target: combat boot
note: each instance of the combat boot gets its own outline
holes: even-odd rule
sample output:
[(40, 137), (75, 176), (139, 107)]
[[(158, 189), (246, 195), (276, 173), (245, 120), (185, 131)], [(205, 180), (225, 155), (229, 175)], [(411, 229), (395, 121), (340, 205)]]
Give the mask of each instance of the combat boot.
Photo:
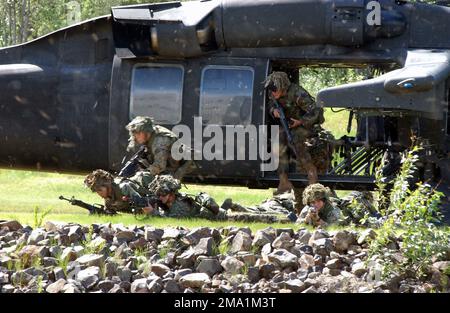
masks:
[(228, 210), (236, 212), (247, 212), (248, 210), (244, 207), (236, 203), (233, 203), (233, 202), (231, 198), (227, 198), (223, 203), (221, 207), (224, 210)]
[(219, 213), (219, 207), (215, 200), (209, 195), (207, 193), (201, 192), (196, 196), (196, 202), (200, 204), (204, 207), (206, 208), (216, 215)]
[(282, 194), (286, 192), (290, 192), (294, 188), (291, 182), (289, 181), (287, 173), (284, 173), (279, 175), (279, 184), (277, 190), (272, 194), (274, 195), (278, 195)]

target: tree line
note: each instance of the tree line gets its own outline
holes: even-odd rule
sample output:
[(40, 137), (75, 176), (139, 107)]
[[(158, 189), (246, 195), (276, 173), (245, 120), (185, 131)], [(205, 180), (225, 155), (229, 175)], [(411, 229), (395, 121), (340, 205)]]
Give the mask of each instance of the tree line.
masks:
[(110, 14), (110, 8), (114, 6), (146, 3), (165, 2), (169, 0), (2, 0), (0, 3), (0, 47), (14, 45), (26, 42), (51, 32), (84, 20), (103, 15)]

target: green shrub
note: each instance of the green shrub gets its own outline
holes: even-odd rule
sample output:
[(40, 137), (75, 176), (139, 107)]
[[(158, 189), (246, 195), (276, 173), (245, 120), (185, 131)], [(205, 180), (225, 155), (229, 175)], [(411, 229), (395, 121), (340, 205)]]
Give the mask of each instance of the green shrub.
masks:
[[(377, 233), (377, 237), (370, 243), (369, 252), (369, 259), (376, 255), (384, 267), (383, 273), (387, 276), (395, 272), (402, 274), (413, 273), (419, 277), (426, 275), (427, 271), (433, 260), (441, 258), (446, 251), (449, 244), (449, 234), (438, 227), (434, 224), (441, 221), (442, 217), (439, 206), (442, 195), (428, 184), (418, 183), (415, 188), (410, 188), (409, 181), (417, 169), (416, 164), (419, 158), (418, 152), (423, 148), (416, 146), (404, 153), (400, 172), (394, 180), (388, 203), (386, 194), (387, 186), (381, 176), (381, 170), (377, 169), (376, 181), (379, 194), (378, 208), (379, 212), (383, 217), (383, 221)], [(393, 241), (398, 235), (401, 242), (400, 248), (401, 258), (394, 258), (398, 251), (388, 249), (388, 245)]]

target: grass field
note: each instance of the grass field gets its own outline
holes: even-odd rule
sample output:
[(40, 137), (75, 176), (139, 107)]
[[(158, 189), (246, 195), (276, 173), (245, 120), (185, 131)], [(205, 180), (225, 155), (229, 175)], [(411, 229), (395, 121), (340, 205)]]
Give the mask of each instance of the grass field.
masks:
[[(67, 198), (74, 197), (89, 203), (102, 203), (102, 199), (83, 186), (84, 176), (64, 174), (26, 171), (10, 170), (0, 170), (0, 219), (16, 219), (23, 223), (30, 225), (34, 225), (34, 211), (37, 207), (40, 213), (51, 209), (50, 214), (46, 216), (45, 220), (71, 221), (86, 224), (97, 222), (108, 222), (128, 224), (149, 224), (163, 226), (171, 226), (182, 225), (190, 228), (206, 224), (219, 226), (228, 224), (221, 222), (211, 222), (203, 220), (191, 220), (161, 219), (155, 218), (140, 222), (136, 221), (133, 215), (122, 215), (118, 217), (96, 217), (88, 216), (87, 211), (69, 204), (58, 199), (61, 194)], [(232, 198), (235, 202), (248, 206), (256, 205), (272, 196), (273, 189), (263, 190), (255, 190), (242, 187), (231, 187), (200, 185), (188, 185), (181, 191), (192, 194), (203, 191), (213, 196), (219, 205), (227, 198)], [(346, 124), (342, 122), (347, 120), (348, 112), (334, 113), (327, 111), (325, 127), (332, 130), (336, 137), (345, 134)], [(255, 224), (251, 228), (262, 228), (267, 225)], [(245, 225), (242, 223), (232, 223), (238, 225)]]
[[(15, 219), (25, 224), (33, 226), (35, 222), (34, 211), (38, 207), (38, 216), (47, 210), (51, 210), (44, 220), (51, 220), (73, 222), (84, 224), (113, 222), (128, 225), (137, 225), (148, 224), (161, 227), (182, 225), (190, 228), (207, 225), (214, 226), (222, 226), (228, 224), (223, 222), (214, 222), (197, 219), (186, 220), (154, 218), (138, 221), (132, 214), (123, 214), (113, 217), (107, 217), (89, 216), (86, 210), (71, 205), (67, 202), (57, 199), (61, 194), (70, 199), (71, 195), (88, 203), (102, 203), (102, 199), (83, 186), (84, 176), (51, 173), (9, 170), (0, 170), (0, 219), (6, 220)], [(228, 187), (189, 185), (181, 190), (186, 193), (195, 194), (203, 190), (213, 196), (220, 205), (227, 198), (231, 197), (234, 201), (248, 206), (260, 204), (263, 200), (271, 197), (273, 190), (252, 190), (242, 187)], [(263, 224), (255, 224), (250, 227), (258, 229), (268, 226)], [(232, 223), (238, 226), (247, 226), (243, 223)]]

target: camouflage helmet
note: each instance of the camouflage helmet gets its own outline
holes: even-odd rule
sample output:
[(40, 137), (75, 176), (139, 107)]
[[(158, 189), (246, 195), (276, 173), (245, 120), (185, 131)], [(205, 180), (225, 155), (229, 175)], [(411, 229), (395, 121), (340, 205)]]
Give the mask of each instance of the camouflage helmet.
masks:
[(135, 149), (137, 145), (137, 143), (134, 137), (134, 133), (141, 132), (153, 133), (154, 129), (153, 125), (155, 123), (151, 117), (140, 116), (136, 116), (126, 127), (126, 128), (129, 132), (129, 140), (128, 138), (129, 143), (127, 149), (127, 151), (131, 151)]
[(114, 179), (113, 175), (106, 171), (99, 169), (98, 169), (87, 175), (84, 181), (85, 186), (89, 188), (94, 192), (100, 188), (101, 187), (109, 187), (113, 183)]
[(291, 83), (289, 79), (287, 74), (284, 72), (272, 72), (266, 79), (264, 82), (264, 88), (268, 88), (272, 85), (273, 86), (278, 90), (287, 91)]
[(181, 190), (181, 182), (177, 179), (170, 175), (158, 175), (152, 182), (149, 186), (149, 189), (158, 196), (162, 195), (166, 195), (170, 193), (176, 193), (180, 188)]
[(146, 132), (151, 133), (154, 131), (153, 126), (154, 122), (152, 118), (147, 116), (136, 116), (126, 127), (126, 128), (130, 133), (130, 134), (138, 132)]
[(331, 192), (329, 188), (322, 185), (323, 184), (315, 183), (317, 184), (312, 184), (307, 187), (304, 191), (302, 196), (304, 205), (308, 205), (313, 202), (319, 200), (321, 200), (328, 201), (329, 197), (329, 196)]

